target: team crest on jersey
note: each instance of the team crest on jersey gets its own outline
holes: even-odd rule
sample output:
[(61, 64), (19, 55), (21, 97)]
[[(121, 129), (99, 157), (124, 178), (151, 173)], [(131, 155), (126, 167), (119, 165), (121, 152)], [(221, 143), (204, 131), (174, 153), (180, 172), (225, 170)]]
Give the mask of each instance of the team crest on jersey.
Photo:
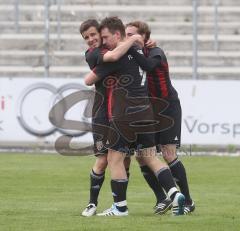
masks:
[(97, 141), (96, 143), (96, 147), (98, 151), (102, 150), (103, 146), (103, 142), (101, 141)]
[(128, 55), (128, 59), (130, 60), (134, 58), (133, 57), (132, 55)]

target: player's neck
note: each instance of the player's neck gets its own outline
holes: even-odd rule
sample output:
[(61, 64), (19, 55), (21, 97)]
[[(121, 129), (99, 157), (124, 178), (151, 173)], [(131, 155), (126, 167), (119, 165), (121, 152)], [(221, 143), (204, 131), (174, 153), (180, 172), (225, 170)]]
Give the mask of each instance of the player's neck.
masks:
[(118, 46), (123, 42), (125, 41), (125, 37), (124, 39), (120, 39), (117, 43), (117, 47)]

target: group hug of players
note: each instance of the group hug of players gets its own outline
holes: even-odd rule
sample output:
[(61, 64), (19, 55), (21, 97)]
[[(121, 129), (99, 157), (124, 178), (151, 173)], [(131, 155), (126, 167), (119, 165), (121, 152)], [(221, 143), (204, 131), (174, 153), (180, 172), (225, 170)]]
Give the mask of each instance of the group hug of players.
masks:
[[(102, 216), (128, 216), (128, 210), (126, 198), (131, 157), (134, 153), (145, 180), (156, 196), (155, 214), (164, 214), (171, 208), (173, 215), (184, 215), (194, 211), (195, 205), (190, 195), (185, 168), (177, 156), (176, 149), (180, 146), (181, 130), (181, 107), (177, 92), (171, 84), (166, 56), (161, 48), (157, 47), (155, 42), (150, 39), (151, 32), (149, 26), (141, 21), (133, 21), (126, 25), (117, 17), (106, 17), (100, 23), (94, 19), (90, 19), (83, 22), (80, 27), (80, 33), (89, 47), (85, 54), (86, 60), (91, 70), (85, 77), (85, 85), (95, 85), (95, 97), (92, 112), (92, 128), (96, 161), (90, 173), (90, 199), (87, 207), (83, 210), (82, 215), (87, 217), (95, 215)], [(109, 168), (111, 183), (111, 188), (114, 202), (110, 208), (100, 213), (96, 213), (99, 193), (105, 178), (105, 169)], [(165, 162), (161, 161), (157, 156), (157, 151), (161, 152)]]

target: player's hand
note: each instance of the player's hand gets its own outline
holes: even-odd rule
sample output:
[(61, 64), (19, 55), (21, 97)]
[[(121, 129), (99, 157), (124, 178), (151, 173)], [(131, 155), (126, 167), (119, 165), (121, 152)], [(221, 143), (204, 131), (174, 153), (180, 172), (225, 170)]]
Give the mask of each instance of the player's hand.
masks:
[(157, 45), (156, 41), (155, 41), (151, 39), (149, 39), (145, 44), (146, 47), (149, 48), (153, 48), (157, 46)]
[(131, 38), (132, 39), (134, 40), (134, 43), (141, 47), (145, 46), (144, 45), (144, 40), (142, 36), (138, 34), (134, 34), (136, 35), (132, 35)]

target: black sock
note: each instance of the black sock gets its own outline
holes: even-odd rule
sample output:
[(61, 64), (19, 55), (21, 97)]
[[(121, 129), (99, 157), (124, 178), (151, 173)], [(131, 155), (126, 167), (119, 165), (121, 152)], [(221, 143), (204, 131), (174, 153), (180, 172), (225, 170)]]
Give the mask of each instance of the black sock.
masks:
[(145, 165), (146, 166), (141, 166), (141, 171), (146, 181), (150, 187), (153, 191), (156, 197), (157, 203), (161, 202), (162, 200), (166, 199), (166, 195), (164, 191), (160, 185), (157, 178), (150, 168), (149, 167)]
[(92, 169), (92, 172), (90, 174), (90, 199), (89, 203), (94, 203), (97, 207), (98, 200), (98, 196), (103, 183), (105, 178), (105, 172), (101, 174), (96, 174)]
[(114, 202), (119, 211), (123, 212), (127, 210), (126, 192), (127, 191), (128, 179), (121, 179), (117, 180), (111, 180), (111, 186)]
[(172, 201), (173, 201), (175, 195), (178, 191), (176, 187), (176, 185), (169, 169), (169, 168), (166, 167), (161, 169), (156, 173), (157, 178), (159, 182), (159, 183), (162, 187), (168, 194)]
[(176, 182), (180, 189), (180, 190), (185, 197), (186, 201), (186, 203), (191, 204), (192, 201), (190, 196), (188, 184), (186, 173), (184, 166), (181, 161), (177, 158), (176, 159), (168, 164), (172, 174)]

